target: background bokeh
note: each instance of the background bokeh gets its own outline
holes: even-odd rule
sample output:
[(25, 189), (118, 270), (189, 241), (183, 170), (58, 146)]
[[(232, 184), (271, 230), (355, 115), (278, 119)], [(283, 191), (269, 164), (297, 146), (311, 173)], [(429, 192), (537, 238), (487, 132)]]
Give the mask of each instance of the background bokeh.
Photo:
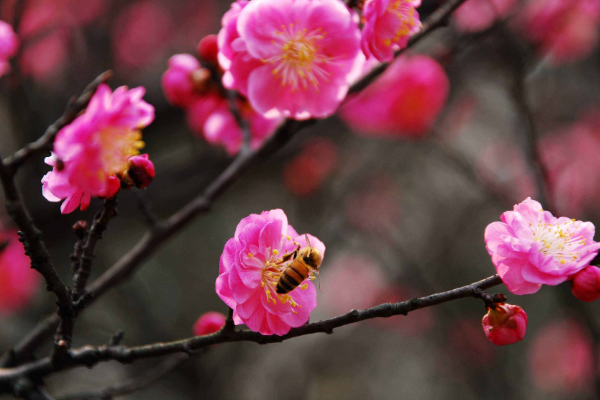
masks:
[[(322, 291), (311, 321), (332, 317), (348, 311), (450, 289), (482, 279), (496, 273), (483, 243), (484, 228), (515, 203), (537, 195), (527, 151), (528, 112), (545, 146), (558, 146), (562, 165), (548, 154), (548, 168), (556, 167), (554, 197), (568, 216), (600, 223), (600, 181), (597, 176), (600, 127), (593, 122), (600, 99), (600, 53), (595, 49), (584, 58), (554, 65), (521, 35), (517, 17), (511, 17), (475, 34), (459, 32), (452, 21), (411, 51), (431, 55), (446, 69), (451, 85), (449, 100), (433, 129), (419, 138), (377, 138), (357, 134), (334, 116), (302, 132), (266, 162), (252, 168), (216, 201), (209, 213), (198, 218), (157, 251), (129, 281), (106, 294), (77, 320), (73, 346), (106, 343), (112, 334), (123, 329), (127, 346), (190, 337), (195, 320), (206, 311), (228, 312), (214, 290), (220, 254), (242, 217), (281, 207), (298, 232), (311, 232), (328, 246), (321, 272)], [(198, 354), (149, 387), (123, 397), (127, 399), (376, 399), (387, 398), (444, 399), (595, 399), (598, 347), (580, 314), (587, 311), (598, 329), (598, 304), (577, 303), (566, 286), (544, 288), (533, 296), (515, 296), (497, 287), (529, 314), (529, 329), (523, 342), (500, 348), (487, 341), (481, 327), (483, 302), (466, 299), (384, 320), (374, 320), (337, 329), (333, 335), (318, 334), (266, 346), (249, 343), (221, 344)], [(18, 58), (18, 78), (2, 77), (0, 105), (0, 152), (3, 157), (36, 138), (61, 114), (68, 100), (103, 70), (115, 70), (110, 85), (146, 86), (146, 100), (156, 107), (156, 121), (143, 132), (147, 151), (156, 165), (157, 177), (147, 191), (123, 191), (119, 196), (119, 211), (98, 246), (91, 279), (107, 269), (139, 239), (147, 227), (138, 205), (142, 195), (160, 217), (167, 217), (203, 190), (231, 160), (222, 148), (212, 147), (189, 131), (182, 111), (166, 103), (159, 81), (170, 55), (183, 52), (194, 54), (199, 38), (218, 31), (227, 0), (28, 0), (21, 25), (23, 48)], [(50, 169), (38, 157), (19, 172), (18, 181), (25, 200), (42, 232), (61, 277), (70, 282), (70, 255), (75, 238), (70, 227), (79, 219), (91, 220), (102, 204), (96, 198), (88, 210), (61, 216), (59, 206), (42, 198), (40, 179)], [(60, 373), (47, 379), (48, 391), (58, 396), (138, 377), (160, 361), (146, 360), (125, 366), (114, 362)], [(55, 308), (52, 296), (41, 288), (28, 308), (1, 317), (0, 347), (9, 348)], [(588, 123), (588, 139), (572, 138), (574, 125)], [(2, 20), (12, 19), (13, 1), (0, 3)], [(420, 10), (423, 19), (440, 3), (426, 0)], [(0, 217), (4, 228), (12, 226), (2, 207)], [(518, 1), (510, 13), (518, 16), (522, 4)]]

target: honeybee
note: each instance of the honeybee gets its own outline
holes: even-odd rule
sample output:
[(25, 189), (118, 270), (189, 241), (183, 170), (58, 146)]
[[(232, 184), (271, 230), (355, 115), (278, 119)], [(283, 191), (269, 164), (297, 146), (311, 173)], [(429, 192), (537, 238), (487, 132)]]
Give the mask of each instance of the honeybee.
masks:
[(300, 285), (304, 280), (308, 278), (311, 272), (315, 273), (319, 279), (319, 290), (320, 288), (320, 280), (318, 268), (320, 267), (322, 260), (322, 256), (318, 250), (312, 247), (306, 234), (308, 246), (302, 248), (298, 243), (297, 249), (290, 253), (285, 254), (282, 258), (281, 264), (291, 260), (279, 279), (276, 286), (276, 292), (279, 294), (285, 294), (290, 292)]

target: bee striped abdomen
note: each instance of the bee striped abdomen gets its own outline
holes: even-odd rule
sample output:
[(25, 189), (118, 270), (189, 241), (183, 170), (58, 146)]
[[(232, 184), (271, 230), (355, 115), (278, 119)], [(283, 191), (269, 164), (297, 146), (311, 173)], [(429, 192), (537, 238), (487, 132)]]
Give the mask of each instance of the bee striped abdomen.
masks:
[(285, 270), (277, 283), (276, 289), (277, 293), (281, 294), (285, 294), (290, 292), (302, 283), (308, 276), (310, 271), (306, 266), (299, 262), (293, 261)]

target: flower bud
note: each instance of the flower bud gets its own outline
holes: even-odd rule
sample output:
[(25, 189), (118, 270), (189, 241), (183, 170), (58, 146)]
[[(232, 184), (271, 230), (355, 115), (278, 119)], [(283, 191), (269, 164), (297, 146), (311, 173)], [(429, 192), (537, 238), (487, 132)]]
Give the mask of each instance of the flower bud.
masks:
[(573, 279), (570, 282), (573, 295), (578, 299), (587, 302), (592, 302), (600, 297), (600, 268), (593, 266), (588, 266), (574, 275)]
[(153, 164), (149, 159), (147, 153), (139, 156), (134, 156), (129, 159), (129, 168), (122, 180), (123, 184), (127, 185), (128, 187), (135, 186), (142, 189), (148, 187), (155, 176), (155, 169)]
[(219, 49), (218, 47), (217, 36), (216, 34), (212, 34), (206, 36), (201, 39), (199, 43), (197, 48), (197, 52), (199, 57), (206, 62), (214, 65), (218, 65), (218, 61), (217, 56)]
[(226, 321), (226, 317), (221, 313), (212, 311), (205, 313), (198, 318), (193, 327), (193, 332), (195, 336), (199, 336), (206, 335), (217, 332), (224, 326)]
[(514, 305), (503, 303), (497, 303), (494, 308), (488, 308), (488, 312), (483, 318), (482, 323), (484, 331), (488, 339), (493, 343), (500, 346), (516, 343), (524, 338), (526, 332), (527, 322), (527, 315), (521, 307)]

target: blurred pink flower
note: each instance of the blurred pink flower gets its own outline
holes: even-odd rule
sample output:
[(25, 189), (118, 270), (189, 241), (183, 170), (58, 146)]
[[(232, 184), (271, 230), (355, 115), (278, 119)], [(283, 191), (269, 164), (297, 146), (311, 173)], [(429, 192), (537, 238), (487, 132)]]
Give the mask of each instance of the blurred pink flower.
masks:
[(95, 21), (107, 11), (109, 4), (109, 0), (91, 0), (83, 2), (79, 0), (33, 0), (26, 3), (21, 22), (19, 33), (26, 43), (20, 59), (21, 67), (23, 73), (45, 83), (52, 83), (57, 74), (62, 72), (68, 60), (69, 48), (73, 39), (74, 32), (78, 29)]
[(571, 399), (576, 394), (589, 389), (594, 375), (594, 358), (595, 354), (591, 340), (588, 334), (580, 324), (570, 320), (563, 320), (543, 327), (534, 338), (529, 353), (529, 366), (535, 386), (540, 390), (547, 392), (558, 392), (568, 395)]
[(226, 317), (222, 313), (211, 311), (213, 312), (207, 312), (201, 315), (194, 324), (193, 328), (193, 332), (195, 336), (201, 336), (211, 334), (217, 332), (224, 326), (226, 321)]
[(453, 20), (458, 31), (469, 32), (475, 32), (484, 30), (490, 28), (494, 23), (507, 17), (518, 0), (468, 0), (459, 7), (453, 14)]
[(600, 244), (594, 241), (595, 226), (590, 222), (578, 221), (563, 217), (557, 218), (547, 211), (543, 211), (540, 203), (528, 198), (521, 203), (514, 206), (514, 210), (505, 212), (501, 216), (502, 222), (494, 222), (488, 225), (484, 233), (487, 250), (498, 273), (509, 290), (515, 294), (530, 294), (538, 291), (542, 284), (557, 285), (567, 280), (573, 275), (589, 265), (590, 261), (597, 255)]
[[(578, 216), (583, 214), (586, 209), (593, 209), (600, 199), (600, 182), (597, 178), (600, 174), (600, 129), (598, 129), (598, 111), (594, 111), (590, 116), (584, 118), (577, 123), (560, 131), (554, 135), (544, 137), (540, 144), (540, 149), (542, 160), (548, 172), (549, 185), (554, 204), (558, 210), (566, 214)], [(576, 157), (570, 156), (577, 153)]]
[(378, 305), (377, 300), (383, 290), (389, 285), (379, 266), (372, 258), (357, 254), (342, 254), (334, 258), (327, 266), (327, 274), (323, 274), (322, 283), (323, 288), (322, 297), (322, 303), (335, 315), (346, 313), (353, 309), (364, 309)]
[(593, 266), (588, 266), (574, 275), (573, 279), (570, 282), (573, 295), (580, 300), (587, 302), (592, 302), (600, 298), (600, 268)]
[(363, 12), (363, 18), (364, 24), (362, 33), (361, 46), (364, 53), (368, 58), (374, 57), (380, 61), (384, 61), (388, 62), (392, 60), (394, 55), (394, 51), (406, 47), (408, 41), (411, 36), (420, 30), (421, 24), (418, 13), (415, 9), (421, 4), (421, 0), (368, 0), (364, 3)]
[(131, 3), (118, 15), (114, 24), (114, 31), (112, 35), (112, 43), (114, 50), (115, 60), (120, 68), (127, 72), (146, 66), (157, 60), (161, 52), (169, 42), (174, 28), (174, 23), (170, 14), (170, 10), (153, 1), (145, 0)]
[(16, 312), (29, 304), (35, 295), (40, 285), (40, 274), (30, 267), (30, 260), (25, 254), (23, 245), (19, 240), (19, 236), (15, 230), (7, 230), (0, 233), (0, 244), (8, 243), (6, 247), (0, 251), (0, 315), (7, 315)]
[(9, 59), (13, 57), (16, 53), (18, 49), (19, 45), (19, 38), (13, 30), (12, 26), (4, 21), (0, 21), (0, 76), (4, 75), (10, 71), (10, 66)]
[(304, 196), (312, 194), (318, 190), (322, 185), (325, 179), (331, 174), (337, 163), (337, 156), (338, 150), (337, 146), (331, 139), (323, 138), (315, 138), (306, 142), (303, 147), (300, 154), (291, 159), (286, 165), (283, 171), (283, 176), (284, 184), (292, 194), (299, 196)]
[(170, 104), (183, 108), (190, 105), (199, 98), (200, 94), (198, 92), (193, 78), (194, 72), (201, 70), (201, 66), (198, 60), (190, 54), (178, 54), (171, 57), (168, 62), (168, 68), (162, 76), (161, 82), (164, 94)]
[(482, 325), (487, 338), (493, 343), (499, 346), (513, 344), (523, 339), (526, 333), (527, 323), (527, 314), (520, 306), (503, 303), (497, 303), (494, 308), (488, 308), (488, 313), (482, 318)]
[[(214, 145), (223, 145), (230, 156), (238, 153), (243, 142), (243, 135), (242, 131), (230, 110), (228, 101), (216, 93), (208, 93), (186, 109), (188, 125), (193, 132), (204, 137), (208, 142)], [(271, 135), (283, 119), (279, 117), (267, 118), (254, 111), (246, 101), (240, 101), (238, 107), (242, 117), (249, 125), (251, 136), (251, 148), (255, 149), (259, 148), (263, 141)]]
[(44, 196), (50, 201), (58, 201), (67, 197), (60, 210), (64, 213), (72, 212), (81, 203), (82, 209), (88, 207), (90, 196), (111, 197), (118, 189), (118, 179), (115, 175), (125, 173), (129, 168), (129, 159), (138, 154), (144, 144), (141, 140), (141, 129), (150, 124), (154, 118), (154, 108), (141, 99), (146, 90), (142, 87), (129, 90), (124, 86), (117, 89), (113, 93), (107, 85), (103, 84), (98, 87), (85, 112), (59, 132), (54, 143), (54, 157), (45, 160), (55, 168), (42, 179)]
[(527, 4), (520, 17), (519, 24), (526, 37), (539, 45), (542, 53), (548, 56), (554, 64), (577, 61), (585, 57), (593, 50), (598, 40), (598, 30), (600, 22), (600, 1), (596, 0), (530, 0)]
[(370, 136), (391, 137), (419, 137), (426, 133), (432, 126), (445, 105), (449, 90), (449, 81), (443, 68), (433, 59), (426, 56), (419, 55), (408, 57), (403, 57), (394, 62), (388, 70), (373, 84), (356, 96), (351, 97), (341, 109), (340, 114), (343, 120), (359, 133)]
[[(226, 243), (220, 262), (219, 275), (216, 281), (216, 291), (219, 296), (234, 312), (233, 317), (236, 324), (245, 324), (253, 331), (266, 335), (285, 335), (293, 327), (299, 327), (308, 321), (310, 314), (317, 304), (316, 289), (311, 281), (307, 280), (287, 294), (277, 294), (276, 289), (277, 282), (289, 263), (277, 264), (283, 255), (296, 249), (296, 242), (303, 247), (307, 246), (306, 236), (297, 234), (293, 227), (288, 224), (287, 215), (280, 209), (263, 212), (259, 215), (253, 214), (241, 220), (236, 229), (235, 236)], [(324, 256), (325, 246), (321, 241), (312, 235), (307, 235), (312, 246)]]
[(357, 21), (347, 7), (338, 0), (254, 0), (246, 5), (242, 2), (235, 3), (223, 19), (223, 28), (219, 35), (220, 52), (219, 57), (221, 65), (226, 71), (223, 80), (225, 86), (236, 89), (245, 94), (256, 111), (270, 116), (279, 115), (296, 119), (320, 118), (332, 115), (345, 96), (350, 85), (360, 71), (364, 58), (360, 50), (360, 32)]
[(368, 186), (347, 197), (345, 203), (345, 212), (347, 220), (353, 225), (364, 230), (377, 231), (385, 233), (400, 220), (400, 188), (396, 181), (389, 175), (383, 175), (381, 176), (372, 178)]
[(502, 191), (510, 196), (514, 201), (531, 196), (536, 193), (536, 188), (527, 163), (520, 149), (508, 142), (504, 143), (496, 143), (487, 147), (479, 153), (476, 166), (478, 175), (481, 180), (494, 190)]

